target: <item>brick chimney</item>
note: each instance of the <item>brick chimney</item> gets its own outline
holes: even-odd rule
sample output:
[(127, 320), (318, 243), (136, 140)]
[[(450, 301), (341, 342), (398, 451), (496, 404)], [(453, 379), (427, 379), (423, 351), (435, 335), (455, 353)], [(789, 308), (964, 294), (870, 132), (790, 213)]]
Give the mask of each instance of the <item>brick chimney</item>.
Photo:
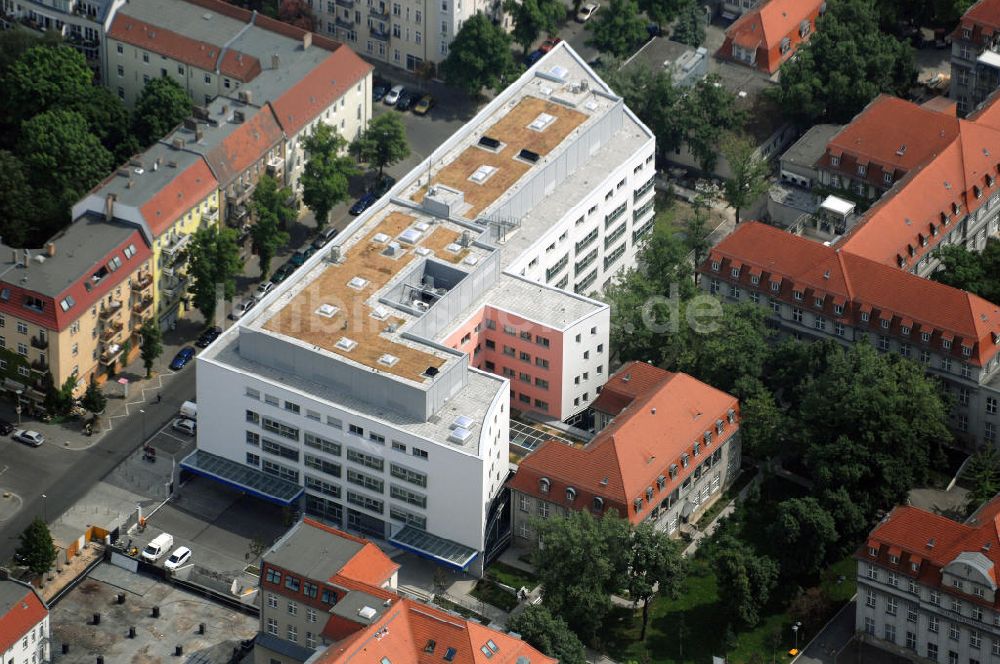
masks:
[(106, 195), (105, 204), (104, 215), (105, 221), (112, 221), (114, 214), (114, 207), (116, 196), (114, 193), (109, 193)]

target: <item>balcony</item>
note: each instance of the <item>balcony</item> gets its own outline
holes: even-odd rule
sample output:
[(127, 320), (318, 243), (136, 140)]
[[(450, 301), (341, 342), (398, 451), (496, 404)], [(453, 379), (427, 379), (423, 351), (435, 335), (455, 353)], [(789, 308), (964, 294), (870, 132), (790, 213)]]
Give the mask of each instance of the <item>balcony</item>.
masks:
[(280, 157), (274, 157), (267, 161), (267, 171), (269, 175), (276, 178), (280, 178), (283, 174), (285, 160)]
[(118, 360), (122, 353), (123, 347), (118, 344), (111, 344), (106, 351), (101, 354), (101, 364), (107, 366), (112, 364)]
[(117, 320), (105, 327), (101, 334), (101, 340), (105, 342), (111, 341), (113, 339), (121, 332), (124, 326), (120, 320)]
[(147, 295), (138, 302), (133, 305), (133, 312), (137, 314), (141, 314), (149, 309), (153, 302), (153, 298)]
[(148, 272), (140, 275), (131, 281), (131, 288), (136, 291), (140, 292), (146, 290), (152, 285), (153, 281), (152, 275)]
[(378, 30), (373, 27), (370, 30), (370, 34), (372, 38), (382, 41), (389, 41), (389, 33)]
[(163, 247), (162, 251), (167, 255), (175, 259), (190, 241), (191, 235), (176, 235), (169, 244)]
[(121, 311), (122, 307), (122, 302), (119, 300), (113, 300), (101, 310), (99, 316), (102, 321), (108, 321)]
[(338, 6), (343, 7), (347, 9), (353, 9), (355, 5), (355, 0), (335, 0), (335, 4)]
[(37, 349), (44, 350), (48, 348), (48, 337), (43, 335), (38, 336), (32, 336), (30, 341), (31, 346)]
[(45, 372), (49, 369), (49, 365), (46, 360), (37, 359), (30, 362), (30, 368), (34, 371), (41, 373)]
[(218, 222), (219, 218), (219, 208), (216, 206), (214, 206), (209, 208), (207, 212), (203, 216), (203, 220), (206, 220), (214, 224)]
[(335, 20), (336, 26), (343, 29), (350, 30), (354, 30), (355, 26), (355, 23), (353, 19), (341, 17), (338, 16)]
[(379, 6), (372, 5), (368, 7), (368, 14), (370, 18), (381, 21), (389, 21), (389, 10), (387, 6), (383, 5)]

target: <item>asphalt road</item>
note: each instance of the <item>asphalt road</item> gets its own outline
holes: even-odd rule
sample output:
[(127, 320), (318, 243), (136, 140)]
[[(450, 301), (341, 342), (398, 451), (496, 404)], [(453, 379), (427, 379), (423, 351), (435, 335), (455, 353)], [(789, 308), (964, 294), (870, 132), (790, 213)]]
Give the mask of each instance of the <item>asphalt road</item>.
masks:
[[(35, 517), (43, 517), (50, 521), (74, 504), (98, 482), (142, 444), (142, 416), (136, 411), (128, 421), (122, 420), (93, 447), (80, 451), (71, 451), (49, 443), (37, 448), (31, 448), (7, 439), (0, 441), (0, 470), (9, 467), (17, 470), (0, 475), (0, 485), (20, 495), (23, 503), (20, 510), (0, 526), (0, 561), (9, 560), (18, 546), (18, 536)], [(195, 390), (195, 369), (193, 365), (165, 381), (161, 392), (163, 402), (146, 407), (147, 430), (153, 433), (175, 416), (182, 402), (193, 397)]]

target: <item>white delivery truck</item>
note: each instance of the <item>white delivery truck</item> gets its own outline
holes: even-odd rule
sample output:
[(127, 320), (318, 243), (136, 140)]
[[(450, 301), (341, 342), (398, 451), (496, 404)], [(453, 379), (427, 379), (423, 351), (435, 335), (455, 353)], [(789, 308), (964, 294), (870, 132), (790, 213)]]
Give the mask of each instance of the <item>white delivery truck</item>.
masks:
[(155, 538), (143, 549), (141, 554), (144, 560), (150, 562), (154, 562), (170, 550), (174, 542), (173, 536), (167, 533), (162, 533)]
[(192, 420), (197, 420), (197, 406), (195, 402), (191, 401), (185, 401), (181, 406), (179, 412), (181, 417)]

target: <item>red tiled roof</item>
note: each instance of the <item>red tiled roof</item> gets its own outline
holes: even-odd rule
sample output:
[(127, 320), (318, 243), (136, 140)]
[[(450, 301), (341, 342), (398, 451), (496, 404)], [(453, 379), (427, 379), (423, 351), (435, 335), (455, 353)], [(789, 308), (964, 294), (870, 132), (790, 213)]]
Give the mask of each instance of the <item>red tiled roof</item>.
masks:
[(219, 182), (224, 187), (248, 168), (256, 161), (263, 159), (268, 151), (280, 143), (283, 137), (282, 131), (275, 118), (272, 107), (269, 102), (257, 112), (250, 116), (237, 128), (231, 132), (218, 146), (208, 151), (205, 157)]
[[(1000, 333), (1000, 308), (974, 295), (912, 274), (856, 254), (844, 247), (836, 249), (755, 221), (742, 225), (712, 250), (709, 259), (699, 270), (706, 275), (723, 277), (730, 282), (729, 259), (736, 258), (745, 265), (757, 265), (767, 273), (781, 275), (785, 281), (793, 281), (804, 292), (803, 300), (811, 306), (814, 291), (845, 298), (848, 302), (841, 319), (857, 318), (861, 311), (890, 312), (896, 322), (889, 330), (896, 334), (904, 318), (912, 322), (912, 336), (924, 331), (932, 332), (932, 344), (950, 334), (972, 345), (972, 356), (963, 359), (981, 366), (998, 351), (992, 336)], [(784, 286), (774, 295), (765, 286), (761, 290), (792, 302), (790, 290)], [(952, 353), (961, 358), (960, 344), (953, 344)], [(719, 262), (719, 272), (711, 270), (711, 262)], [(749, 282), (741, 273), (738, 283)]]
[(350, 88), (366, 77), (373, 67), (358, 56), (350, 48), (338, 48), (303, 78), (272, 103), (277, 120), (288, 136), (293, 136), (303, 127), (331, 105)]
[(145, 22), (127, 15), (119, 10), (108, 32), (108, 38), (124, 42), (206, 71), (214, 71), (217, 65), (223, 75), (244, 82), (250, 81), (260, 73), (261, 67), (259, 60), (255, 57), (232, 50), (227, 50), (221, 62), (217, 62), (222, 51), (222, 46), (196, 40), (175, 32)]
[[(728, 411), (738, 412), (738, 402), (734, 397), (701, 382), (686, 374), (676, 373), (653, 387), (627, 407), (583, 449), (556, 441), (547, 441), (524, 460), (509, 485), (513, 489), (548, 500), (588, 508), (593, 497), (598, 496), (633, 520), (639, 519), (632, 502), (639, 497), (644, 501), (640, 514), (657, 504), (689, 475), (700, 460), (693, 454), (695, 445), (699, 445), (699, 453), (711, 453), (739, 427), (727, 422)], [(546, 495), (541, 492), (539, 482), (542, 477), (549, 479), (550, 489)], [(564, 497), (568, 487), (575, 489), (576, 497), (570, 504)], [(715, 430), (717, 420), (724, 421), (724, 433), (721, 437)], [(712, 443), (706, 446), (702, 438), (706, 432), (712, 432)], [(685, 469), (680, 459), (684, 454), (691, 460)], [(670, 478), (670, 467), (676, 465), (676, 477)], [(647, 500), (647, 489), (653, 489), (653, 500)]]
[(961, 19), (953, 34), (953, 38), (961, 38), (961, 30), (966, 29), (972, 30), (972, 39), (978, 43), (983, 35), (991, 35), (1000, 29), (1000, 0), (979, 0), (967, 10)]
[(171, 179), (169, 183), (140, 208), (140, 212), (145, 219), (154, 237), (157, 237), (169, 228), (176, 219), (206, 197), (219, 186), (217, 181), (204, 161), (199, 159), (181, 173)]
[(671, 376), (671, 373), (645, 362), (633, 361), (624, 366), (602, 387), (602, 391), (592, 405), (593, 409), (612, 416), (616, 416), (637, 397), (645, 393)]
[[(791, 57), (799, 43), (807, 41), (815, 27), (814, 22), (819, 13), (823, 0), (768, 0), (745, 13), (727, 29), (725, 42), (718, 52), (720, 56), (730, 58), (733, 42), (743, 48), (758, 51), (756, 66), (772, 73), (778, 69), (781, 63)], [(810, 30), (803, 39), (800, 35), (799, 28), (802, 21), (810, 21)], [(780, 54), (781, 41), (787, 37), (790, 41), (790, 47), (786, 53)]]
[[(317, 660), (317, 664), (377, 663), (385, 658), (394, 664), (440, 664), (448, 649), (454, 649), (452, 663), (457, 664), (515, 664), (520, 657), (525, 657), (533, 664), (557, 664), (557, 660), (544, 655), (525, 642), (512, 636), (466, 620), (431, 606), (414, 602), (403, 598), (396, 598), (392, 606), (378, 620), (328, 648)], [(497, 649), (488, 656), (480, 649), (490, 647), (489, 642)]]
[(303, 520), (303, 525), (321, 530), (335, 536), (350, 540), (362, 544), (362, 548), (329, 580), (350, 581), (373, 586), (380, 587), (387, 583), (400, 566), (394, 562), (372, 542), (337, 529), (305, 516)]
[[(35, 592), (29, 588), (24, 588), (24, 595), (11, 606), (7, 612), (0, 616), (0, 653), (4, 653), (11, 649), (17, 642), (46, 617), (48, 611)], [(12, 581), (2, 581), (1, 583), (19, 585)]]

